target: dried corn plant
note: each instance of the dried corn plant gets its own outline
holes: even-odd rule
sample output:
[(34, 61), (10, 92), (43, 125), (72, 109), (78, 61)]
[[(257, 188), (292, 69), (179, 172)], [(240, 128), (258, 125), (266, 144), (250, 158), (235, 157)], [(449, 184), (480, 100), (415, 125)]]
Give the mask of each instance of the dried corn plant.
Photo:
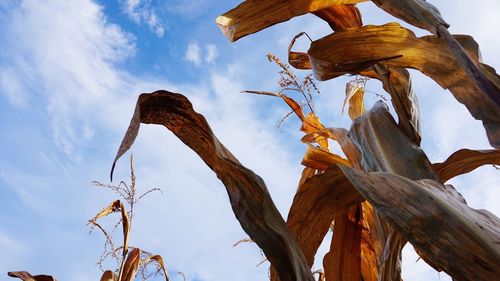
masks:
[[(108, 189), (116, 193), (124, 201), (115, 200), (87, 222), (91, 226), (91, 230), (96, 229), (100, 230), (105, 239), (104, 250), (97, 263), (102, 272), (101, 281), (134, 281), (139, 273), (143, 281), (155, 276), (164, 276), (167, 281), (169, 280), (169, 276), (163, 260), (160, 255), (156, 255), (136, 247), (129, 246), (129, 238), (134, 215), (134, 209), (139, 201), (152, 192), (161, 191), (159, 188), (153, 188), (148, 190), (140, 195), (137, 195), (136, 178), (133, 163), (133, 157), (131, 154), (130, 161), (131, 182), (128, 184), (122, 180), (118, 185), (104, 184), (96, 181), (92, 182), (95, 186)], [(24, 281), (56, 281), (54, 277), (47, 275), (32, 275), (25, 271), (18, 271), (14, 272), (8, 272), (9, 276), (21, 279)], [(115, 212), (120, 212), (120, 218), (109, 231), (97, 221)], [(113, 235), (121, 224), (123, 232), (123, 243), (119, 246), (114, 242)], [(116, 270), (104, 270), (105, 261), (109, 258), (116, 262)]]
[[(468, 208), (464, 198), (446, 181), (484, 165), (500, 165), (500, 79), (494, 69), (480, 61), (478, 45), (471, 36), (449, 34), (448, 26), (436, 8), (424, 0), (372, 0), (376, 5), (388, 13), (414, 26), (429, 31), (432, 35), (418, 37), (410, 30), (394, 22), (379, 26), (364, 25), (356, 3), (368, 0), (248, 0), (217, 18), (216, 22), (229, 40), (233, 41), (303, 14), (312, 13), (328, 23), (334, 33), (311, 42), (308, 52), (292, 51), (295, 36), (289, 49), (289, 64), (298, 69), (310, 69), (317, 80), (329, 80), (346, 74), (359, 75), (360, 79), (347, 85), (345, 105), (352, 122), (350, 129), (324, 126), (315, 114), (311, 95), (292, 73), (291, 68), (270, 56), (282, 69), (281, 91), (277, 93), (258, 91), (250, 92), (280, 97), (301, 121), (302, 141), (308, 144), (302, 163), (305, 167), (286, 221), (281, 217), (262, 179), (240, 163), (213, 133), (204, 117), (195, 111), (187, 98), (180, 94), (162, 91), (140, 95), (130, 124), (113, 163), (112, 173), (117, 160), (131, 147), (142, 123), (163, 125), (200, 156), (224, 184), (235, 216), (251, 239), (260, 247), (271, 264), (271, 280), (315, 280), (311, 268), (318, 248), (329, 229), (334, 228), (330, 250), (323, 258), (323, 271), (314, 272), (321, 281), (401, 280), (401, 250), (407, 242), (411, 243), (421, 258), (437, 270), (446, 272), (455, 280), (496, 280), (500, 274), (500, 219), (487, 211)], [(444, 163), (431, 163), (420, 145), (422, 136), (418, 103), (407, 68), (417, 69), (451, 92), (458, 101), (464, 104), (474, 118), (481, 120), (492, 149), (481, 151), (463, 149), (453, 153)], [(390, 104), (380, 101), (367, 111), (364, 104), (365, 79), (381, 80), (384, 89), (390, 96)], [(338, 142), (343, 152), (342, 156), (330, 151), (329, 142)], [(298, 102), (285, 92), (297, 92), (303, 102)], [(389, 111), (390, 105), (398, 116), (397, 123)]]

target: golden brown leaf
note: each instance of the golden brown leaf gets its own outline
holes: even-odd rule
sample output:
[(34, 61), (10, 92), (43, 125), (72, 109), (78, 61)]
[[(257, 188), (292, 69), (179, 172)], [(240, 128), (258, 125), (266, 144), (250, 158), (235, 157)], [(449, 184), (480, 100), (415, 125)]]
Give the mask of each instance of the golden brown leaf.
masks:
[[(356, 192), (337, 166), (333, 165), (323, 173), (314, 176), (308, 179), (299, 189), (295, 196), (288, 215), (287, 224), (291, 232), (297, 240), (307, 261), (309, 267), (313, 265), (315, 255), (320, 245), (328, 231), (331, 223), (334, 218), (348, 210), (351, 206), (363, 201), (364, 199)], [(273, 273), (271, 280), (278, 280)]]
[(325, 256), (323, 260), (323, 268), (324, 266), (326, 280), (337, 281), (357, 281), (361, 280), (361, 235), (362, 231), (361, 218), (361, 208), (359, 204), (350, 208), (349, 212), (340, 215), (335, 218), (335, 224), (333, 230), (333, 236), (329, 252)]
[[(385, 61), (386, 66), (415, 68), (432, 78), (443, 87), (449, 89), (458, 101), (464, 104), (475, 118), (483, 121), (490, 143), (495, 147), (500, 147), (500, 105), (495, 104), (491, 99), (477, 88), (457, 62), (454, 55), (450, 53), (445, 42), (435, 36), (426, 36), (418, 38), (410, 31), (395, 23), (381, 26), (366, 26), (359, 29), (350, 29), (333, 34), (313, 42), (308, 52), (315, 76), (320, 80), (330, 79), (346, 73), (358, 73), (372, 66), (377, 62)], [(456, 38), (478, 64), (478, 45), (470, 36), (457, 35)], [(479, 64), (480, 68), (500, 90), (500, 78), (490, 66)]]
[(413, 25), (427, 30), (434, 34), (443, 38), (450, 52), (454, 57), (458, 64), (467, 75), (470, 81), (488, 98), (499, 107), (500, 105), (500, 86), (498, 82), (498, 78), (490, 79), (490, 74), (486, 73), (471, 57), (462, 47), (455, 37), (452, 36), (448, 30), (449, 25), (442, 19), (438, 9), (424, 0), (374, 0), (373, 2), (386, 11), (394, 16), (403, 20)]
[(467, 206), (460, 194), (451, 186), (446, 186), (434, 180), (425, 180), (415, 181), (390, 173), (367, 173), (343, 166), (341, 168), (360, 193), (386, 218), (394, 225), (415, 248), (421, 257), (438, 271), (444, 271), (455, 280), (495, 280), (500, 274), (500, 219), (494, 215), (484, 210), (475, 210)]
[(343, 103), (342, 112), (344, 112), (344, 109), (347, 103), (349, 103), (348, 113), (352, 121), (364, 113), (365, 109), (364, 104), (364, 88), (356, 83), (346, 83), (346, 96)]
[(314, 135), (314, 140), (319, 144), (322, 149), (327, 150), (329, 146), (327, 138), (320, 133), (325, 130), (325, 126), (321, 123), (320, 119), (312, 112), (310, 112), (305, 118), (300, 129), (302, 131), (306, 133), (307, 134), (312, 134), (313, 137)]
[[(312, 281), (313, 277), (300, 248), (284, 221), (272, 200), (266, 186), (260, 177), (242, 165), (220, 142), (213, 133), (204, 117), (194, 111), (190, 102), (182, 95), (165, 91), (157, 91), (150, 94), (140, 94), (135, 112), (138, 116), (133, 117), (127, 134), (137, 135), (131, 128), (138, 131), (139, 127), (135, 122), (159, 124), (164, 125), (189, 147), (194, 150), (217, 175), (226, 188), (235, 215), (244, 230), (250, 237), (263, 251), (273, 266), (277, 269), (281, 281), (298, 280)], [(133, 142), (124, 141), (118, 151), (127, 151)], [(132, 139), (127, 135), (123, 139)]]
[(351, 165), (349, 160), (345, 159), (338, 155), (329, 152), (320, 148), (317, 148), (311, 145), (308, 145), (308, 148), (303, 158), (302, 163), (304, 166), (319, 170), (326, 170), (331, 166), (335, 164), (341, 164), (349, 166)]
[(348, 28), (359, 27), (363, 26), (362, 21), (361, 14), (355, 5), (336, 5), (314, 12), (314, 14), (327, 22), (334, 31), (338, 31), (343, 30)]
[(294, 17), (308, 13), (318, 11), (336, 5), (354, 4), (359, 2), (363, 2), (368, 0), (292, 0), (288, 1), (270, 0), (248, 0), (243, 2), (233, 9), (216, 18), (216, 23), (228, 39), (232, 42), (237, 40), (242, 37), (259, 31), (281, 22), (287, 21)]
[(494, 165), (500, 165), (500, 150), (476, 150), (462, 149), (457, 151), (447, 158), (445, 162), (441, 163), (437, 163), (433, 165), (440, 178), (443, 183), (459, 175), (464, 174), (470, 172), (479, 167), (487, 164)]

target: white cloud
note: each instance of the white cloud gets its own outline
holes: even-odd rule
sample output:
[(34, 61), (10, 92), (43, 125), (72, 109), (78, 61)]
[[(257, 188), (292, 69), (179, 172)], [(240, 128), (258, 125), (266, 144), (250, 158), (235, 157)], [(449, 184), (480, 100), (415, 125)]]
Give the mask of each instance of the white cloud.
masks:
[(214, 44), (207, 44), (205, 47), (206, 54), (205, 57), (205, 62), (209, 63), (210, 64), (214, 62), (218, 55), (218, 53), (217, 46)]
[(125, 12), (136, 24), (140, 24), (144, 23), (148, 25), (149, 29), (156, 34), (159, 38), (163, 37), (165, 32), (165, 28), (162, 22), (158, 18), (157, 13), (153, 7), (150, 0), (126, 0), (122, 3), (123, 9)]
[(189, 44), (185, 54), (185, 59), (190, 62), (197, 66), (200, 66), (201, 62), (201, 50), (199, 46), (196, 42), (191, 42)]

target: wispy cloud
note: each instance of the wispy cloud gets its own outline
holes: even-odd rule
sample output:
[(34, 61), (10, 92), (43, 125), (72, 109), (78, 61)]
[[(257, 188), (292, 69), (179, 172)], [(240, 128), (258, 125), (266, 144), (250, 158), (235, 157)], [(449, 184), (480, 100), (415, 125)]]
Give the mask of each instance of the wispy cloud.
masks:
[(163, 23), (158, 19), (157, 11), (153, 8), (150, 0), (126, 0), (122, 3), (123, 9), (128, 16), (137, 24), (146, 24), (151, 31), (155, 33), (157, 37), (162, 38), (165, 32), (165, 27)]
[(185, 59), (190, 62), (197, 66), (200, 66), (202, 60), (201, 59), (201, 50), (199, 46), (196, 42), (191, 42), (193, 43), (189, 43), (185, 55)]

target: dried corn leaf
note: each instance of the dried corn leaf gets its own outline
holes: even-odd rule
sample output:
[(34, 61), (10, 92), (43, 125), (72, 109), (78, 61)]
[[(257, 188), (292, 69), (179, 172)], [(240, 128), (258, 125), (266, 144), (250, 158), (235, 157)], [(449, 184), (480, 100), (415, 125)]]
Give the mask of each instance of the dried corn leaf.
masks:
[(319, 144), (322, 149), (327, 150), (328, 150), (328, 141), (326, 137), (322, 135), (322, 133), (325, 129), (325, 127), (321, 122), (319, 118), (312, 112), (310, 112), (305, 118), (300, 129), (302, 131), (306, 133), (307, 134), (312, 134), (314, 137), (315, 141)]
[(284, 95), (280, 95), (280, 96), (285, 102), (293, 111), (297, 116), (300, 120), (302, 122), (303, 122), (307, 119), (306, 118), (303, 113), (302, 108), (295, 100), (283, 94)]
[(424, 0), (374, 0), (373, 2), (386, 11), (396, 17), (416, 26), (427, 30), (434, 34), (442, 37), (448, 46), (451, 53), (455, 58), (458, 64), (463, 70), (474, 85), (488, 97), (498, 106), (500, 106), (500, 86), (498, 82), (490, 79), (489, 74), (485, 73), (479, 66), (467, 53), (460, 45), (456, 38), (451, 35), (448, 30), (449, 25), (442, 19), (438, 10), (432, 5)]
[(444, 271), (457, 280), (495, 280), (500, 274), (500, 219), (494, 215), (484, 210), (475, 210), (467, 206), (460, 194), (451, 186), (445, 186), (434, 180), (413, 181), (403, 177), (389, 173), (367, 173), (346, 167), (340, 167), (362, 195), (386, 218), (394, 225), (415, 248), (421, 257), (438, 271)]
[(26, 281), (55, 281), (57, 280), (53, 277), (48, 275), (37, 275), (33, 276), (29, 273), (25, 271), (16, 271), (12, 272), (8, 272), (8, 276), (21, 279), (21, 280)]
[[(464, 104), (475, 118), (483, 121), (490, 143), (495, 147), (500, 147), (500, 106), (496, 105), (489, 97), (476, 88), (465, 72), (460, 67), (444, 42), (435, 36), (426, 36), (418, 38), (410, 31), (395, 23), (381, 26), (366, 26), (360, 29), (351, 29), (335, 33), (314, 42), (308, 52), (315, 76), (320, 80), (330, 79), (346, 73), (358, 73), (380, 61), (385, 61), (386, 65), (394, 67), (407, 67), (417, 69), (433, 79), (443, 87), (449, 89), (458, 101)], [(456, 38), (474, 60), (478, 62), (478, 45), (470, 36), (457, 35)], [(491, 67), (480, 63), (480, 68), (499, 89), (500, 87), (500, 78)]]
[[(314, 13), (314, 14), (327, 22), (334, 31), (338, 31), (350, 28), (362, 26), (361, 14), (355, 5), (335, 5), (320, 10)], [(308, 54), (303, 52), (299, 52), (291, 51), (296, 40), (297, 39), (306, 33), (301, 32), (292, 39), (288, 49), (288, 63), (297, 69), (311, 69), (311, 65)]]
[[(314, 261), (314, 257), (320, 245), (328, 231), (331, 223), (335, 217), (345, 212), (352, 206), (365, 200), (355, 190), (336, 165), (333, 165), (323, 173), (314, 176), (305, 181), (295, 196), (288, 215), (287, 224), (291, 232), (297, 240), (307, 261), (308, 266), (312, 266)], [(273, 273), (271, 280), (279, 280)]]
[(415, 26), (427, 30), (436, 35), (438, 34), (437, 28), (440, 26), (448, 27), (449, 25), (443, 20), (439, 11), (435, 6), (424, 0), (372, 0), (376, 5), (390, 14)]
[(363, 2), (368, 0), (292, 0), (288, 1), (270, 0), (246, 0), (233, 9), (216, 18), (216, 23), (224, 34), (231, 42), (235, 41), (244, 36), (254, 33), (281, 22), (287, 21), (294, 17), (308, 13), (318, 11), (336, 5), (354, 4), (359, 2)]
[[(127, 255), (128, 251), (128, 247), (130, 228), (130, 220), (128, 216), (127, 212), (123, 204), (120, 200), (116, 200), (109, 205), (95, 216), (91, 221), (91, 223), (96, 221), (98, 219), (106, 216), (110, 214), (119, 210), (120, 210), (122, 218), (122, 225), (124, 241), (123, 248), (123, 254), (124, 258)], [(116, 164), (113, 164), (113, 169), (115, 165)]]
[(118, 278), (114, 272), (110, 270), (106, 270), (102, 275), (100, 281), (117, 281)]
[[(182, 95), (165, 91), (157, 91), (150, 94), (143, 94), (139, 96), (134, 117), (126, 134), (137, 135), (130, 128), (140, 129), (134, 122), (140, 122), (148, 124), (161, 124), (171, 131), (182, 141), (199, 155), (210, 168), (214, 171), (225, 186), (235, 215), (244, 230), (250, 237), (263, 251), (271, 263), (277, 270), (282, 281), (295, 280), (314, 280), (297, 241), (293, 237), (272, 200), (266, 186), (261, 178), (250, 170), (243, 166), (239, 162), (220, 142), (213, 133), (204, 117), (194, 111), (190, 102)], [(127, 151), (132, 143), (128, 135), (126, 135), (118, 151)]]
[(361, 163), (365, 171), (382, 171), (389, 172), (407, 177), (414, 180), (425, 179), (431, 179), (438, 180), (438, 176), (435, 172), (431, 163), (421, 148), (412, 143), (408, 137), (401, 130), (389, 112), (387, 106), (379, 100), (372, 109), (353, 122), (349, 135), (358, 148), (362, 155), (362, 159)]
[(364, 89), (362, 86), (355, 83), (346, 83), (346, 96), (343, 103), (342, 112), (343, 113), (347, 103), (349, 104), (348, 113), (352, 121), (364, 113), (365, 109), (364, 104)]
[(302, 52), (298, 52), (292, 51), (292, 49), (297, 39), (305, 35), (311, 40), (311, 39), (305, 32), (301, 32), (293, 37), (291, 41), (288, 48), (288, 63), (297, 69), (311, 69), (311, 67), (307, 53)]
[(334, 31), (338, 31), (354, 27), (362, 27), (362, 18), (360, 12), (355, 5), (336, 5), (314, 12), (314, 14), (327, 22)]
[[(415, 144), (409, 138), (400, 128), (390, 114), (386, 105), (378, 101), (373, 108), (354, 121), (350, 131), (349, 136), (362, 155), (361, 166), (365, 171), (383, 171), (401, 175), (413, 179), (438, 179), (438, 177), (424, 152)], [(369, 210), (369, 204), (363, 208), (367, 208), (364, 218), (369, 226), (370, 233), (374, 249), (377, 255), (379, 280), (400, 280), (401, 251), (405, 243), (404, 239), (378, 213)]]
[(159, 255), (152, 255), (146, 259), (146, 262), (148, 262), (151, 260), (152, 260), (156, 261), (163, 271), (163, 273), (165, 277), (166, 281), (169, 281), (169, 275), (168, 270), (167, 270), (162, 257)]
[[(369, 230), (364, 224), (362, 228), (360, 249), (361, 251), (361, 273), (363, 281), (378, 281), (378, 273), (377, 256), (374, 247), (374, 243)], [(362, 207), (363, 209), (366, 202), (362, 202)]]
[(303, 158), (302, 163), (304, 166), (319, 170), (326, 170), (331, 166), (335, 164), (341, 164), (345, 165), (350, 166), (350, 161), (336, 154), (327, 151), (320, 148), (315, 147), (311, 145), (308, 145), (308, 148)]
[(409, 138), (413, 140), (416, 144), (420, 144), (421, 138), (420, 117), (417, 96), (413, 90), (409, 73), (406, 69), (397, 67), (388, 67), (383, 64), (376, 64), (373, 68), (376, 73), (375, 77), (381, 81), (385, 90), (391, 95), (391, 101), (398, 116), (399, 124), (401, 128)]
[(141, 250), (137, 248), (134, 248), (128, 255), (126, 260), (124, 264), (123, 271), (121, 274), (122, 278), (121, 277), (120, 281), (131, 281), (135, 280), (139, 265), (141, 260), (140, 259)]
[(443, 183), (459, 175), (464, 174), (470, 172), (479, 167), (487, 164), (494, 165), (500, 165), (500, 150), (476, 150), (462, 149), (457, 151), (447, 158), (445, 162), (439, 163), (434, 164), (434, 167), (440, 178)]
[(361, 242), (362, 226), (360, 221), (361, 219), (361, 209), (360, 205), (355, 205), (347, 212), (336, 217), (335, 222), (330, 250), (325, 256), (323, 260), (323, 268), (324, 266), (326, 280), (333, 281), (357, 281), (361, 280)]

